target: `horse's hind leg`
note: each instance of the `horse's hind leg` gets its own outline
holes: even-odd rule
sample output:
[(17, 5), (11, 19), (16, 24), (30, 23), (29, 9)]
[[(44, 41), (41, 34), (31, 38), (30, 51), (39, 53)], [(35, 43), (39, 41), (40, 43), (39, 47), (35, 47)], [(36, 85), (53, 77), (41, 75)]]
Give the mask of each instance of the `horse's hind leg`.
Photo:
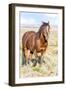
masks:
[(22, 53), (22, 65), (26, 65), (26, 60), (24, 55)]
[(22, 65), (26, 65), (27, 64), (26, 60), (27, 61), (26, 49), (27, 48), (23, 48), (22, 53)]
[(25, 53), (26, 52), (22, 51), (22, 65), (26, 65), (26, 62)]
[(24, 54), (25, 56), (25, 63), (26, 65), (29, 64), (30, 60), (30, 50), (26, 49), (25, 50)]

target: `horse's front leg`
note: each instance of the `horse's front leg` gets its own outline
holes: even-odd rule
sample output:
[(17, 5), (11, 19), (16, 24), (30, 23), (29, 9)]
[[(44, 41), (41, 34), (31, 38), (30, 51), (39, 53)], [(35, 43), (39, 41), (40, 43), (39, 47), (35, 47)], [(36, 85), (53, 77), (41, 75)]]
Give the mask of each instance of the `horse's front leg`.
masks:
[(36, 54), (35, 50), (32, 54), (31, 52), (31, 58), (32, 66), (35, 67), (37, 63)]
[(33, 65), (31, 66), (35, 67), (37, 63), (37, 60), (36, 59), (32, 59), (32, 61)]
[(39, 65), (42, 65), (43, 62), (42, 57), (42, 53), (37, 53), (37, 61)]

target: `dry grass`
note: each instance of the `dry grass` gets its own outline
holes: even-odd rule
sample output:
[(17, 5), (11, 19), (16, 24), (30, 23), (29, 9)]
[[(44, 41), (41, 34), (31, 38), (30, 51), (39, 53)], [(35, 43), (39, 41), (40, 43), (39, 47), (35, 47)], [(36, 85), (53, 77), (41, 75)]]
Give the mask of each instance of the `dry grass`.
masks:
[[(22, 49), (21, 45), (22, 47), (21, 42), (21, 38), (23, 33), (28, 30), (34, 30), (30, 28), (29, 29), (25, 29), (25, 28), (21, 31), (20, 32), (20, 77), (41, 77), (39, 76), (43, 77), (46, 76), (44, 77), (49, 76), (53, 76), (57, 75), (58, 71), (57, 73), (57, 68), (58, 64), (57, 66), (58, 62), (57, 64), (58, 58), (58, 40), (57, 42), (58, 39), (57, 30), (54, 30), (50, 31), (49, 40), (48, 39), (49, 44), (46, 52), (43, 56), (42, 59), (46, 62), (41, 65), (41, 67), (38, 63), (36, 66), (37, 67), (32, 67), (32, 65), (31, 64), (26, 66), (22, 66), (21, 62), (22, 64), (22, 53), (21, 49), (22, 51), (21, 47)], [(34, 29), (36, 32), (35, 28)]]

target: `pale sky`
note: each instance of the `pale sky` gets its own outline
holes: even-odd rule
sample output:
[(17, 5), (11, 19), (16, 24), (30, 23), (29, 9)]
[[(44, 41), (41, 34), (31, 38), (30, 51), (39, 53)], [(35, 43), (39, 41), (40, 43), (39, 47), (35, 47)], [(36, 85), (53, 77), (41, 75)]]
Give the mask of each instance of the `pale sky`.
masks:
[(44, 20), (44, 22), (48, 22), (49, 21), (51, 25), (56, 25), (57, 27), (58, 23), (58, 14), (44, 13), (34, 13), (30, 12), (32, 13), (28, 12), (20, 12), (20, 25), (24, 24), (27, 25), (33, 24), (31, 25), (35, 24), (33, 25), (41, 24)]

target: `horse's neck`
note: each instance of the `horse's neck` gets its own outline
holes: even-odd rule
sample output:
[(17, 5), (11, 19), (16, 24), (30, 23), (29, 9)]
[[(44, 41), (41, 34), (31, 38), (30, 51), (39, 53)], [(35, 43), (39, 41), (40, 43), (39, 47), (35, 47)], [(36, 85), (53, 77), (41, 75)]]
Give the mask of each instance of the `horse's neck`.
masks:
[(40, 33), (38, 31), (36, 34), (36, 38), (39, 39), (40, 39)]
[(36, 36), (39, 41), (40, 39), (40, 42), (45, 43), (46, 39), (45, 41), (45, 38), (41, 36), (39, 32), (38, 31)]

